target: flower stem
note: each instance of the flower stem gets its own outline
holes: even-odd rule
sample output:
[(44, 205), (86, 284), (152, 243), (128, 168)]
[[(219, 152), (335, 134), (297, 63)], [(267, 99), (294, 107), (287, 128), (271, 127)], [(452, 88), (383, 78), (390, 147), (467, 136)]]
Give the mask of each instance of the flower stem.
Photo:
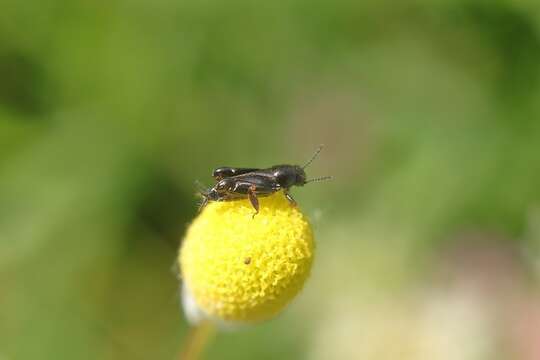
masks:
[(209, 321), (204, 321), (193, 327), (191, 327), (187, 335), (184, 347), (181, 351), (179, 359), (182, 360), (199, 360), (206, 346), (215, 333), (215, 328), (213, 324)]

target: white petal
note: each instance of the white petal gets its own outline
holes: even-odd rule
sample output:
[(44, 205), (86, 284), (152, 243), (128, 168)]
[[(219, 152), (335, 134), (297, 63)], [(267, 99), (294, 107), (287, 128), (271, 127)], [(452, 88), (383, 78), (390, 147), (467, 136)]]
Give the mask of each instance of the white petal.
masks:
[(196, 303), (189, 289), (183, 281), (182, 285), (181, 294), (182, 306), (186, 317), (188, 321), (192, 325), (197, 325), (202, 321), (208, 319), (208, 317), (199, 307)]
[(188, 321), (194, 327), (202, 322), (208, 320), (214, 323), (221, 331), (232, 331), (251, 327), (250, 324), (239, 322), (225, 321), (225, 320), (210, 316), (199, 307), (185, 282), (182, 282), (181, 294), (182, 306), (183, 310)]

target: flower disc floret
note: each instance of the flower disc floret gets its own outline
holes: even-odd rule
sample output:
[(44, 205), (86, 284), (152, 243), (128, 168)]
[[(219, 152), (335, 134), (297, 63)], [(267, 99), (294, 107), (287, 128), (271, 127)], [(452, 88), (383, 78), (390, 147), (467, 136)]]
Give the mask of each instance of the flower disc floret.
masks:
[(248, 200), (209, 203), (189, 227), (181, 248), (179, 259), (182, 279), (194, 301), (203, 313), (212, 318), (233, 322), (248, 323), (261, 321), (272, 317), (281, 311), (300, 291), (309, 275), (313, 259), (314, 247), (312, 228), (306, 218), (297, 207), (289, 203), (282, 192), (259, 198), (260, 212), (253, 218), (254, 210)]

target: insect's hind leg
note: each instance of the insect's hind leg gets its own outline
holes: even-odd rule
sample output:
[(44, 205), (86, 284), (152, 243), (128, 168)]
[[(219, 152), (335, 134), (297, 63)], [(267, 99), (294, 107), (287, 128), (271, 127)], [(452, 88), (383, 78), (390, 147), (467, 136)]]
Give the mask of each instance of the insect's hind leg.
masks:
[(255, 185), (251, 185), (248, 189), (247, 193), (249, 200), (251, 204), (255, 210), (255, 212), (252, 217), (253, 219), (259, 212), (259, 204), (258, 199), (255, 192), (256, 188), (256, 186)]

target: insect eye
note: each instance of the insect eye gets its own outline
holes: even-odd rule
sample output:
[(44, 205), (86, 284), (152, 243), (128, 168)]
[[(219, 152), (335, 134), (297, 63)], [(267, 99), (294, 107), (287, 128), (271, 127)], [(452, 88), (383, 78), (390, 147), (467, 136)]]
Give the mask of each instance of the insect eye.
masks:
[(219, 195), (217, 191), (214, 189), (213, 189), (208, 193), (208, 197), (213, 200), (216, 200), (217, 199)]

